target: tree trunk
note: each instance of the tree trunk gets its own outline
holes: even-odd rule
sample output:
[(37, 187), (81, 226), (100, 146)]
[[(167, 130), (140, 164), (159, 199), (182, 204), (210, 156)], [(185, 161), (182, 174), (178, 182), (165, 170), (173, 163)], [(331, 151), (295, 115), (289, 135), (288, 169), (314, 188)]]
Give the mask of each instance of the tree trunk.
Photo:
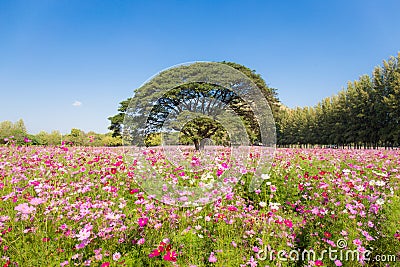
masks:
[(194, 142), (195, 148), (196, 151), (200, 150), (200, 141), (197, 139), (196, 139), (192, 142)]

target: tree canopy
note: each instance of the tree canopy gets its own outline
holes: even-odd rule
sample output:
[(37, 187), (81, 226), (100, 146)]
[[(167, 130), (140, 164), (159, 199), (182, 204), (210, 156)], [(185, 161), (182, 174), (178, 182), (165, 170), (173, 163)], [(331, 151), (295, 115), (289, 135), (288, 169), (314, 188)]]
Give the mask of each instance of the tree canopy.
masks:
[[(211, 139), (216, 144), (240, 143), (244, 140), (231, 140), (234, 136), (249, 136), (248, 142), (260, 142), (262, 131), (259, 126), (260, 120), (254, 112), (254, 104), (264, 97), (274, 113), (279, 105), (275, 89), (269, 88), (260, 76), (248, 68), (232, 62), (221, 62), (244, 77), (239, 78), (234, 74), (213, 65), (212, 67), (200, 65), (190, 68), (183, 67), (169, 72), (159, 74), (159, 80), (154, 80), (135, 91), (135, 97), (121, 101), (118, 114), (109, 118), (111, 125), (109, 129), (113, 131), (113, 136), (121, 136), (123, 129), (124, 117), (127, 124), (127, 118), (132, 118), (128, 123), (135, 126), (130, 128), (130, 135), (146, 136), (144, 142), (150, 145), (160, 143), (154, 143), (154, 134), (160, 133), (167, 124), (171, 131), (179, 132), (179, 135), (172, 136), (171, 132), (163, 138), (178, 139), (173, 141), (183, 144), (192, 143), (198, 150), (202, 145), (202, 141)], [(264, 120), (267, 116), (265, 110), (269, 109), (268, 105), (263, 108)], [(259, 95), (251, 90), (251, 85), (261, 93)], [(209, 83), (213, 80), (216, 76), (219, 84)], [(270, 116), (269, 121), (273, 121), (272, 112)], [(148, 116), (141, 116), (137, 114), (148, 114)], [(227, 127), (232, 134), (228, 135)], [(231, 119), (236, 116), (236, 120)]]

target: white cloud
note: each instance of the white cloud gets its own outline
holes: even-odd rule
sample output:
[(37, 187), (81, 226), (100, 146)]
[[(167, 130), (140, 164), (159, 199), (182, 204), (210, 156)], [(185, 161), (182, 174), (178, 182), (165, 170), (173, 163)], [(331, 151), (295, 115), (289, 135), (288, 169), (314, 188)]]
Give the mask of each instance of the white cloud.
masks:
[(82, 102), (78, 101), (76, 101), (71, 105), (78, 107), (82, 105)]

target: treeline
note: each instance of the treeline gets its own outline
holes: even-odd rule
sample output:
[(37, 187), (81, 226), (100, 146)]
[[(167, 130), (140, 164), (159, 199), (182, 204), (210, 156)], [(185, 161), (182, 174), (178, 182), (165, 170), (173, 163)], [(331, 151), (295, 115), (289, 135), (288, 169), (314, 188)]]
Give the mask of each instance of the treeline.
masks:
[(392, 57), (381, 66), (375, 68), (371, 76), (367, 75), (361, 76), (357, 81), (349, 82), (346, 88), (333, 97), (326, 98), (313, 107), (308, 107), (291, 109), (282, 107), (277, 117), (277, 138), (279, 146), (300, 146), (327, 145), (341, 147), (370, 148), (383, 147), (394, 147), (400, 145), (400, 65), (400, 52), (396, 57)]
[[(234, 63), (225, 63), (237, 68), (251, 78), (264, 91), (272, 109), (276, 123), (278, 146), (283, 147), (296, 146), (300, 147), (319, 146), (365, 148), (388, 147), (400, 147), (400, 52), (396, 57), (392, 57), (380, 66), (374, 69), (372, 75), (363, 75), (356, 81), (348, 83), (347, 87), (334, 96), (326, 98), (315, 106), (291, 109), (286, 107), (279, 102), (275, 89), (268, 88), (262, 78), (253, 71), (241, 65)], [(35, 135), (27, 133), (24, 123), (21, 119), (14, 123), (6, 121), (0, 123), (0, 144), (13, 143), (20, 145), (56, 145), (63, 144), (82, 146), (117, 146), (122, 145), (121, 132), (124, 117), (130, 98), (121, 102), (118, 114), (109, 118), (112, 124), (109, 128), (112, 132), (105, 134), (99, 134), (92, 131), (87, 133), (79, 129), (72, 129), (69, 134), (63, 135), (56, 130), (50, 133), (42, 132)], [(160, 144), (159, 138), (153, 136), (150, 145)]]
[(25, 125), (22, 119), (21, 119), (16, 122), (6, 121), (0, 122), (0, 144), (31, 145), (51, 145), (55, 146), (59, 145), (84, 146), (118, 146), (122, 145), (122, 139), (119, 137), (113, 137), (111, 132), (106, 134), (101, 134), (91, 131), (87, 133), (79, 129), (73, 128), (69, 134), (62, 134), (58, 131), (53, 131), (49, 133), (44, 131), (42, 131), (34, 135), (27, 132)]

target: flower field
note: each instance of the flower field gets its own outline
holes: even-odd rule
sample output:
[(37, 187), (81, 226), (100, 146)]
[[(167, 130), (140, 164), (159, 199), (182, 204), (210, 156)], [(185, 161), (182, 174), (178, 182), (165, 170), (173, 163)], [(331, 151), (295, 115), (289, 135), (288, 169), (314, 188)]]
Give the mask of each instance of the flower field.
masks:
[[(201, 207), (186, 208), (163, 204), (149, 192), (144, 192), (139, 185), (140, 181), (138, 161), (126, 161), (121, 148), (2, 146), (0, 150), (0, 266), (209, 266), (400, 266), (400, 150), (284, 149), (277, 149), (270, 172), (262, 174), (263, 184), (254, 192), (247, 191), (252, 169), (245, 171), (243, 177), (233, 177), (235, 182), (225, 194), (212, 203)], [(183, 178), (182, 169), (172, 168), (159, 152), (149, 149), (147, 161), (161, 173), (168, 173), (168, 177)], [(304, 259), (299, 257), (305, 249), (315, 251), (316, 257)], [(359, 257), (347, 260), (343, 254), (349, 251), (357, 252)], [(321, 251), (336, 251), (336, 258), (321, 255)], [(217, 179), (219, 169), (212, 176)]]

